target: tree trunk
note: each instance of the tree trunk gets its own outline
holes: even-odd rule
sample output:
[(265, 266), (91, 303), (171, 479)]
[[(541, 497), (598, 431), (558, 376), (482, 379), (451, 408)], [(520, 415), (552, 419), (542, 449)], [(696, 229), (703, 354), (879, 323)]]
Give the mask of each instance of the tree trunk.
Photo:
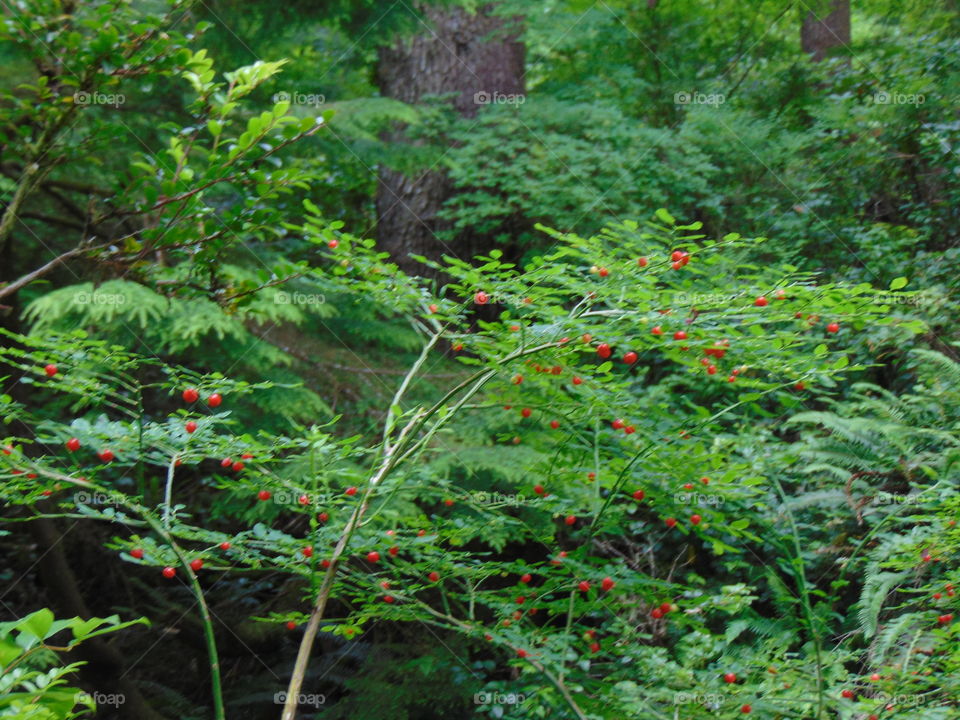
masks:
[[(452, 105), (464, 117), (474, 117), (482, 105), (497, 95), (521, 95), (524, 89), (524, 45), (518, 40), (520, 29), (519, 20), (493, 16), (491, 4), (471, 13), (460, 7), (434, 7), (422, 6), (425, 25), (417, 35), (400, 39), (379, 51), (378, 83), (383, 96), (415, 105), (428, 95), (453, 95)], [(409, 257), (412, 252), (436, 260), (444, 253), (467, 259), (480, 250), (475, 239), (461, 237), (444, 244), (436, 235), (447, 228), (437, 215), (444, 201), (452, 194), (453, 188), (445, 172), (437, 168), (430, 168), (412, 176), (381, 166), (376, 201), (378, 221), (377, 233), (379, 244), (405, 270), (422, 274), (427, 269)], [(393, 143), (403, 141), (403, 129), (399, 129), (386, 140)]]
[(804, 18), (801, 30), (801, 42), (804, 52), (809, 53), (814, 61), (821, 61), (830, 54), (832, 49), (849, 47), (851, 36), (850, 0), (829, 0), (829, 3), (823, 1), (808, 12)]

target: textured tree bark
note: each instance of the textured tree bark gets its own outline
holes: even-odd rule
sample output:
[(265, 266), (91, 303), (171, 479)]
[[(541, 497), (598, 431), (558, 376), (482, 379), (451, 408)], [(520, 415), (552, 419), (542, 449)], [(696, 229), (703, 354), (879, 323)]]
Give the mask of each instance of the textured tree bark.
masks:
[(822, 61), (834, 48), (848, 46), (851, 40), (850, 0), (829, 0), (829, 4), (821, 2), (819, 6), (809, 11), (804, 18), (801, 30), (801, 44), (804, 51), (810, 54), (813, 61)]
[[(524, 44), (518, 40), (521, 29), (519, 20), (493, 16), (493, 5), (486, 5), (471, 13), (460, 7), (436, 7), (419, 3), (425, 23), (417, 35), (400, 39), (381, 49), (377, 76), (382, 95), (415, 105), (428, 95), (452, 95), (453, 108), (463, 117), (474, 117), (483, 104), (496, 94), (516, 95), (524, 92)], [(409, 257), (411, 253), (436, 259), (445, 253), (466, 258), (480, 250), (478, 237), (459, 237), (448, 244), (436, 237), (439, 231), (447, 229), (437, 215), (443, 203), (453, 192), (452, 186), (443, 169), (431, 168), (412, 176), (381, 166), (376, 203), (378, 221), (377, 232), (379, 244), (406, 271), (429, 275), (426, 268)], [(393, 143), (405, 141), (402, 127), (385, 139)]]

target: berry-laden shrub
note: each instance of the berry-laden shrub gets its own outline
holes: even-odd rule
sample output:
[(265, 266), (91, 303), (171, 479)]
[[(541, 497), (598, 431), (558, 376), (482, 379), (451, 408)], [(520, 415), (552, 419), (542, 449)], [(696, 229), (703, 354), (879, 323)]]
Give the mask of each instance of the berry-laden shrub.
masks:
[[(4, 416), (22, 429), (6, 438), (0, 460), (3, 500), (43, 513), (68, 512), (121, 527), (111, 546), (127, 560), (192, 588), (204, 623), (217, 719), (224, 716), (215, 638), (204, 600), (208, 572), (271, 569), (301, 581), (304, 612), (263, 617), (304, 630), (282, 717), (292, 719), (317, 632), (356, 638), (376, 621), (417, 622), (463, 634), (462, 652), (492, 653), (515, 672), (533, 703), (497, 709), (557, 718), (673, 714), (678, 692), (699, 688), (718, 697), (689, 704), (688, 718), (774, 707), (766, 699), (777, 681), (757, 661), (790, 655), (797, 710), (847, 707), (828, 684), (846, 657), (827, 652), (805, 583), (797, 623), (767, 624), (750, 608), (759, 595), (746, 583), (713, 588), (708, 581), (712, 565), (764, 565), (771, 587), (803, 577), (801, 547), (780, 537), (774, 558), (750, 555), (766, 528), (763, 512), (778, 481), (756, 471), (756, 460), (735, 438), (739, 424), (779, 416), (810, 388), (829, 388), (858, 365), (847, 352), (859, 332), (878, 325), (903, 340), (919, 329), (916, 322), (886, 313), (872, 288), (818, 284), (816, 277), (764, 258), (762, 241), (731, 235), (713, 241), (660, 210), (651, 223), (625, 223), (588, 238), (548, 231), (556, 244), (522, 268), (503, 262), (496, 250), (472, 265), (452, 257), (442, 266), (448, 283), (440, 290), (400, 273), (372, 244), (329, 229), (308, 207), (303, 236), (332, 250), (329, 266), (308, 271), (376, 305), (383, 316), (406, 319), (422, 338), (422, 353), (399, 382), (377, 435), (342, 437), (334, 426), (306, 426), (287, 436), (246, 434), (230, 411), (235, 398), (268, 389), (216, 375), (204, 376), (82, 336), (40, 337), (9, 335), (1, 357), (20, 379), (35, 386), (30, 407), (4, 396)], [(410, 402), (410, 390), (442, 351), (459, 358), (465, 372), (428, 402)], [(73, 418), (65, 421), (43, 409), (60, 393), (69, 397)], [(187, 482), (203, 487), (189, 507), (179, 499)], [(758, 648), (733, 642), (747, 629), (761, 638)], [(492, 680), (491, 692), (513, 692)]]

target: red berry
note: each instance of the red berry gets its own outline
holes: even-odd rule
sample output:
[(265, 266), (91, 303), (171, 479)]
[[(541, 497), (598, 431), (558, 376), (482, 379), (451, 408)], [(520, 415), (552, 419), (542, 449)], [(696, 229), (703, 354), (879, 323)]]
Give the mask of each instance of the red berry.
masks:
[(945, 614), (938, 617), (938, 622), (941, 624), (946, 624), (951, 623), (954, 617), (953, 614)]
[(637, 501), (642, 501), (645, 497), (645, 493), (643, 489), (639, 489), (633, 492), (632, 497)]
[(675, 340), (682, 340), (687, 339), (688, 336), (686, 332), (682, 330), (680, 330), (675, 332), (673, 336)]
[(392, 604), (395, 600), (396, 599), (392, 596), (390, 595), (386, 595), (382, 598), (385, 603)]
[(682, 260), (684, 252), (677, 250), (676, 250), (671, 253), (671, 260), (673, 261), (677, 261)]
[(431, 582), (435, 582), (439, 581), (440, 577), (439, 575), (440, 574), (435, 571), (429, 573), (428, 578)]
[(308, 495), (304, 494), (298, 498), (298, 503), (303, 506), (304, 506), (308, 505), (310, 501)]
[(942, 594), (939, 592), (935, 593), (934, 593), (932, 597), (938, 600), (942, 598)]
[[(516, 598), (515, 601), (516, 604), (521, 605), (525, 603), (526, 599), (526, 597), (521, 595)], [(519, 617), (515, 618), (519, 620)]]
[(565, 518), (565, 524), (569, 526), (571, 526), (575, 524), (577, 519), (575, 515), (570, 515)]
[(522, 375), (519, 375), (519, 374), (514, 376), (512, 380), (513, 384), (517, 385), (522, 383), (523, 379)]
[(521, 410), (521, 414), (523, 418), (528, 418), (532, 415), (532, 410), (529, 408), (524, 408)]
[(559, 421), (555, 420), (552, 420), (549, 424), (552, 429), (558, 429), (560, 425)]
[(668, 527), (672, 528), (677, 525), (677, 521), (675, 518), (669, 517), (665, 519), (665, 523)]
[(736, 674), (727, 672), (729, 673), (724, 674), (723, 678), (724, 682), (729, 683), (727, 684), (732, 684), (737, 682), (737, 678)]
[(609, 273), (608, 269), (604, 267), (601, 267), (598, 272), (601, 278), (602, 277), (607, 277)]
[(165, 578), (169, 579), (174, 577), (176, 573), (176, 569), (172, 567), (168, 566), (163, 568), (162, 574)]
[(625, 425), (624, 420), (620, 419), (615, 419), (611, 424), (612, 428), (617, 430), (622, 429)]
[(209, 396), (207, 402), (209, 406), (215, 408), (220, 406), (222, 402), (222, 397), (219, 393), (214, 393)]
[(47, 364), (44, 368), (45, 373), (48, 377), (52, 377), (56, 375), (58, 371), (57, 365), (53, 364)]
[(522, 575), (520, 579), (520, 582), (525, 584), (529, 583), (532, 579), (532, 578), (531, 574), (527, 573), (523, 575)]
[(232, 544), (226, 541), (225, 541), (219, 544), (219, 546), (221, 550), (226, 551), (230, 549)]
[(400, 549), (396, 546), (392, 546), (388, 549), (388, 553), (393, 557), (396, 557)]
[(744, 714), (748, 714), (752, 712), (752, 708), (750, 704), (744, 704), (741, 708), (741, 712)]
[(653, 609), (650, 614), (654, 619), (659, 619), (663, 617), (663, 614), (662, 609), (661, 611), (659, 607)]
[(597, 347), (596, 351), (598, 356), (602, 359), (606, 359), (610, 357), (612, 352), (610, 345), (606, 343), (602, 343)]
[(583, 343), (585, 344), (589, 344), (592, 340), (592, 336), (589, 334), (583, 334), (581, 338)]
[(665, 615), (669, 613), (671, 609), (671, 603), (667, 602), (665, 602), (660, 605), (660, 609)]
[(233, 463), (233, 462), (232, 458), (228, 457), (227, 457), (222, 460), (221, 461), (221, 466), (225, 468), (230, 467)]
[(596, 653), (600, 651), (601, 647), (599, 643), (595, 642), (594, 642), (589, 645), (591, 652)]
[(709, 484), (710, 481), (708, 477), (701, 477), (700, 482), (705, 485)]
[(839, 324), (834, 322), (835, 323), (829, 323), (826, 327), (827, 332), (831, 333), (835, 333), (839, 331)]
[(805, 384), (801, 381), (802, 382), (798, 382), (794, 385), (794, 389), (797, 391), (803, 391), (805, 388)]
[(768, 299), (764, 296), (760, 296), (755, 299), (754, 305), (758, 307), (764, 307), (768, 305)]
[(258, 497), (260, 501), (265, 501), (269, 500), (272, 496), (269, 490), (260, 490), (258, 493)]
[(672, 269), (677, 270), (679, 270), (682, 266), (683, 268), (683, 263), (680, 261), (675, 261), (671, 263), (671, 265)]
[(735, 382), (736, 380), (736, 375), (730, 375), (728, 378), (728, 382), (731, 383)]
[(662, 328), (658, 325), (659, 326), (655, 326), (651, 329), (651, 333), (658, 336), (663, 334)]
[(313, 546), (307, 546), (302, 548), (301, 552), (305, 558), (309, 558), (313, 556)]
[(475, 294), (474, 299), (476, 304), (482, 305), (488, 303), (489, 297), (484, 291), (480, 291)]
[(329, 249), (335, 249), (337, 248), (339, 244), (338, 240), (334, 238), (327, 242)]
[(436, 313), (438, 310), (438, 306), (435, 304), (430, 304), (428, 307), (429, 312), (432, 313)]
[(609, 577), (606, 577), (602, 580), (601, 587), (603, 591), (609, 591), (615, 586), (615, 582)]
[(196, 431), (197, 427), (197, 423), (193, 421), (188, 421), (185, 425), (186, 432), (191, 434)]
[(638, 356), (636, 352), (631, 351), (626, 353), (623, 357), (623, 362), (627, 364), (631, 365), (637, 362)]
[(444, 500), (444, 504), (448, 507), (453, 506), (454, 504), (454, 500), (449, 498)]
[(239, 461), (235, 461), (231, 467), (232, 471), (238, 472), (244, 469), (245, 465), (241, 462)]
[(648, 265), (648, 261), (646, 257), (639, 257), (637, 263), (640, 268), (645, 267)]
[(249, 453), (244, 453), (241, 455), (241, 459), (253, 459), (253, 454)]
[(536, 484), (533, 489), (536, 495), (545, 495), (545, 490), (543, 486), (539, 484)]
[(67, 450), (74, 452), (80, 448), (81, 444), (79, 440), (75, 437), (68, 439), (66, 446)]
[(367, 554), (367, 560), (372, 563), (379, 562), (380, 558), (380, 554), (376, 551), (372, 551)]
[(634, 433), (636, 428), (632, 425), (626, 425), (624, 428), (624, 433), (628, 435)]
[(105, 449), (98, 452), (98, 457), (104, 462), (108, 463), (114, 460), (114, 453), (109, 449)]
[(855, 695), (853, 691), (848, 689), (844, 689), (841, 693), (842, 697), (849, 699), (853, 699)]
[(517, 652), (517, 656), (521, 658), (525, 658), (530, 654), (526, 651), (522, 649), (518, 649)]
[(702, 517), (698, 514), (693, 514), (690, 518), (690, 522), (694, 525), (698, 525), (701, 521)]
[(190, 562), (190, 566), (193, 571), (199, 571), (203, 567), (203, 563), (202, 559), (197, 558)]
[(292, 631), (296, 629), (297, 628), (297, 624), (296, 622), (291, 620), (286, 623), (286, 626), (288, 630)]
[(717, 370), (717, 369), (714, 365), (710, 364), (707, 368), (707, 374), (712, 375), (716, 374)]
[(199, 392), (194, 388), (189, 388), (184, 390), (182, 394), (183, 400), (188, 403), (196, 402), (199, 397)]
[(331, 563), (328, 559), (323, 559), (320, 564), (322, 569), (326, 569), (330, 567)]
[(453, 351), (458, 352), (462, 350), (463, 348), (463, 344), (461, 343), (455, 343), (452, 347)]
[(579, 385), (582, 384), (582, 379), (578, 376), (574, 376), (572, 379), (572, 383), (575, 385)]
[(594, 481), (596, 478), (596, 473), (594, 472), (589, 472), (588, 471), (587, 476), (588, 481)]
[(881, 676), (877, 673), (873, 673), (870, 677), (870, 681), (876, 682), (880, 680)]
[(348, 496), (352, 496), (356, 495), (357, 491), (356, 487), (351, 486), (345, 490), (345, 494)]
[(144, 551), (140, 548), (135, 548), (129, 552), (132, 558), (138, 559), (142, 559), (144, 556)]
[(694, 487), (693, 483), (687, 483), (683, 484), (683, 488), (686, 490), (692, 490)]

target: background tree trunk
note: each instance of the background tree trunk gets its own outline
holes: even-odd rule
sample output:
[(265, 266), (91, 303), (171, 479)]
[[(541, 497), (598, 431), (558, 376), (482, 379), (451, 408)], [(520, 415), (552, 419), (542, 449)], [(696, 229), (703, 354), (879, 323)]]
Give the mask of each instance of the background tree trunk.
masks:
[(809, 11), (804, 18), (801, 30), (801, 42), (804, 52), (809, 53), (814, 61), (821, 61), (836, 47), (850, 46), (851, 36), (850, 0), (829, 0), (829, 4), (824, 2)]
[[(477, 94), (523, 94), (525, 45), (519, 41), (520, 25), (518, 20), (493, 16), (493, 5), (486, 5), (473, 14), (460, 7), (422, 7), (426, 25), (417, 36), (402, 38), (380, 50), (378, 82), (382, 95), (413, 104), (420, 102), (424, 96), (455, 93), (452, 101), (456, 112), (465, 117), (474, 117), (484, 102)], [(380, 171), (376, 202), (379, 243), (405, 271), (423, 273), (426, 269), (408, 256), (413, 253), (436, 259), (445, 253), (467, 258), (478, 250), (476, 239), (464, 238), (445, 244), (436, 235), (445, 227), (436, 214), (452, 192), (452, 186), (443, 169), (432, 168), (411, 176), (382, 166)], [(390, 142), (403, 142), (402, 128), (386, 139)]]

